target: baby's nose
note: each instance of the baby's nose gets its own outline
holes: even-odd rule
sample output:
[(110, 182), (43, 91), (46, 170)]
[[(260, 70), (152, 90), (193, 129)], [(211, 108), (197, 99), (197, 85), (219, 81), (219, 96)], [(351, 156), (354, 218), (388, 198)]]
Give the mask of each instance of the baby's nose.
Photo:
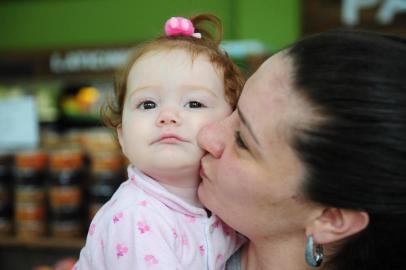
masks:
[(157, 119), (157, 124), (158, 126), (167, 125), (178, 125), (182, 122), (181, 121), (178, 110), (174, 108), (167, 108), (162, 110), (161, 111)]

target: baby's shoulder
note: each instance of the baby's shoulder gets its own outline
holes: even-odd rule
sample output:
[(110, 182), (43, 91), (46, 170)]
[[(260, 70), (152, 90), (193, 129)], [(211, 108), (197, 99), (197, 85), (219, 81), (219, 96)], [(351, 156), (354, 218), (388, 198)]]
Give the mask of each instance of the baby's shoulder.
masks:
[(141, 197), (137, 193), (135, 189), (131, 188), (128, 184), (128, 181), (121, 183), (119, 188), (115, 191), (111, 198), (105, 203), (103, 205), (97, 212), (92, 221), (92, 223), (96, 223), (101, 224), (106, 220), (110, 220), (119, 212), (125, 211), (129, 211), (134, 205), (134, 201), (137, 201), (137, 197)]
[(127, 181), (120, 185), (120, 186), (108, 202), (106, 202), (98, 212), (92, 222), (100, 225), (107, 226), (114, 224), (120, 221), (126, 223), (137, 222), (140, 220), (154, 222), (164, 222), (166, 223), (171, 219), (169, 218), (171, 210), (155, 198), (136, 186), (129, 181)]

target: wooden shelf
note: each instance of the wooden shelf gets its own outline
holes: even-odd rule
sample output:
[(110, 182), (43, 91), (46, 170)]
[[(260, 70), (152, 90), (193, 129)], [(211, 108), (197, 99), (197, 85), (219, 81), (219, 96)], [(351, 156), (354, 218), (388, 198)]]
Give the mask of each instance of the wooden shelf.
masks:
[(37, 248), (48, 248), (53, 249), (51, 248), (62, 249), (79, 249), (83, 247), (85, 243), (85, 240), (81, 238), (76, 239), (62, 238), (47, 237), (39, 238), (29, 238), (7, 237), (0, 237), (0, 248), (5, 247), (14, 247)]

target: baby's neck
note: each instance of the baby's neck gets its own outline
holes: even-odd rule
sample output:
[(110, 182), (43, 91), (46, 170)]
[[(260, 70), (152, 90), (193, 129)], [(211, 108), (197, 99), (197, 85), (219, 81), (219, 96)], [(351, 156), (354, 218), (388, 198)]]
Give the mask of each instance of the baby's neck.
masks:
[(202, 207), (202, 205), (198, 199), (197, 194), (197, 186), (191, 187), (181, 187), (170, 185), (171, 184), (160, 183), (161, 185), (171, 193), (177, 196), (182, 199), (186, 202), (194, 206), (198, 207)]
[(183, 169), (176, 170), (171, 169), (167, 170), (158, 170), (144, 171), (144, 173), (159, 183), (171, 193), (179, 197), (185, 201), (190, 204), (198, 207), (202, 207), (202, 205), (199, 201), (197, 196), (197, 192), (198, 186), (200, 182), (200, 178), (198, 172), (198, 168), (191, 169)]

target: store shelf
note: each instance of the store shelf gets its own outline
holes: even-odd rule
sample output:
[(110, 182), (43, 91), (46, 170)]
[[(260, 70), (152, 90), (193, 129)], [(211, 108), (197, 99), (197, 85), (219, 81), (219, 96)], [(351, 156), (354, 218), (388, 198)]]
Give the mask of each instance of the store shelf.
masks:
[(85, 240), (81, 238), (76, 239), (58, 238), (47, 237), (43, 238), (29, 238), (7, 237), (0, 237), (0, 247), (20, 247), (31, 248), (64, 249), (79, 249), (83, 247), (85, 243)]

